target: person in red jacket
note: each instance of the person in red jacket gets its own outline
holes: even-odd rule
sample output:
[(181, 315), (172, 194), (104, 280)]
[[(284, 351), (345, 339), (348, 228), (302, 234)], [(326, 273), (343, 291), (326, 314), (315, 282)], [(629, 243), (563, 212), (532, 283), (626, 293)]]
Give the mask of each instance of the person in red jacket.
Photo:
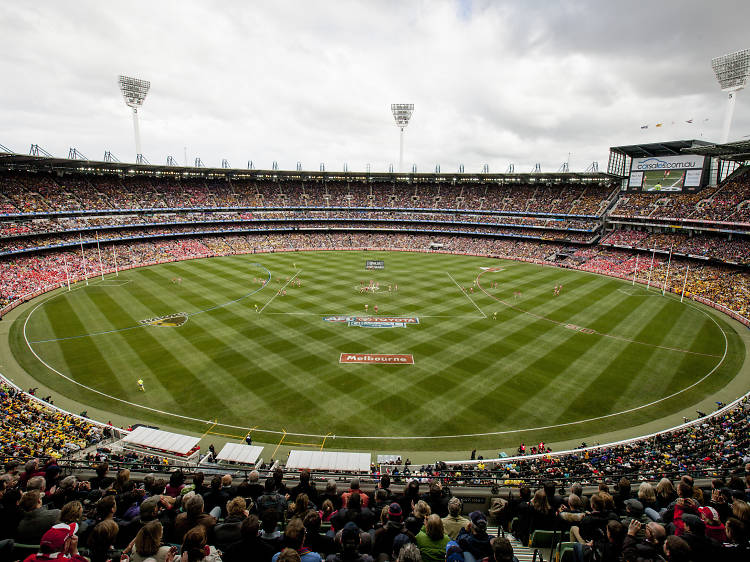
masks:
[(727, 541), (726, 533), (724, 524), (720, 520), (718, 512), (715, 508), (709, 506), (699, 507), (699, 513), (701, 518), (705, 524), (705, 534), (710, 538), (723, 543)]
[(60, 523), (55, 525), (42, 536), (39, 553), (28, 556), (24, 562), (46, 562), (53, 561), (88, 562), (86, 558), (80, 555), (77, 548), (78, 540), (76, 534), (79, 526), (75, 523), (70, 524)]
[(699, 504), (692, 498), (681, 497), (675, 502), (674, 511), (673, 523), (675, 531), (673, 535), (680, 536), (685, 533), (685, 523), (683, 517), (683, 515), (689, 514), (697, 516)]

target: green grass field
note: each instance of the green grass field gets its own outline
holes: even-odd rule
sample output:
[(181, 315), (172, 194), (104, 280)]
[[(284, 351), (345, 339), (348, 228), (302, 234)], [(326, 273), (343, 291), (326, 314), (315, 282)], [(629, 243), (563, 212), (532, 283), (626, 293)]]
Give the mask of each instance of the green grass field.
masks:
[[(577, 440), (663, 418), (716, 393), (736, 376), (745, 359), (745, 346), (736, 332), (720, 315), (620, 280), (568, 270), (486, 258), (399, 252), (310, 252), (236, 256), (188, 261), (132, 270), (40, 298), (12, 326), (9, 346), (25, 371), (57, 393), (142, 423), (241, 438), (252, 427), (256, 441), (275, 443), (286, 430), (285, 443), (325, 444), (333, 448), (453, 451), (478, 447), (514, 447), (524, 442)], [(389, 328), (358, 327), (323, 319), (330, 315), (365, 316), (365, 305), (382, 316), (417, 317), (419, 324)], [(414, 365), (340, 364), (340, 353), (413, 354)], [(139, 321), (184, 312), (188, 320), (179, 327), (144, 325)], [(384, 259), (386, 269), (365, 271), (365, 259)], [(359, 285), (374, 280), (380, 284), (378, 292), (362, 294)], [(139, 391), (136, 380), (142, 377), (147, 392)], [(558, 297), (552, 289), (564, 285)]]

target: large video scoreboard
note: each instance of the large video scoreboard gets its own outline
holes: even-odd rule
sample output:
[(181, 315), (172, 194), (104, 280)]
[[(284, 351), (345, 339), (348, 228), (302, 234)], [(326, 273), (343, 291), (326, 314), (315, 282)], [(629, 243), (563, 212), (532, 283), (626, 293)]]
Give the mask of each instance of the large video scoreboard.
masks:
[(694, 191), (704, 187), (708, 174), (705, 168), (708, 162), (702, 155), (684, 154), (686, 155), (637, 158), (632, 159), (628, 181), (628, 190), (638, 190), (648, 192), (664, 191), (669, 192)]

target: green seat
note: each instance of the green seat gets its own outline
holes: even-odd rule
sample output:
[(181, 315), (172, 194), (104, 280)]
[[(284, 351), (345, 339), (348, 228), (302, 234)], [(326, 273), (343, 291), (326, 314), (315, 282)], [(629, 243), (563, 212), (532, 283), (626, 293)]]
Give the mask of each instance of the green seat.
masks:
[(562, 562), (567, 559), (569, 560), (571, 558), (575, 543), (573, 542), (562, 542), (557, 545), (556, 562)]
[(535, 530), (530, 537), (529, 542), (529, 547), (536, 548), (552, 548), (555, 537), (558, 533), (554, 531), (544, 530)]

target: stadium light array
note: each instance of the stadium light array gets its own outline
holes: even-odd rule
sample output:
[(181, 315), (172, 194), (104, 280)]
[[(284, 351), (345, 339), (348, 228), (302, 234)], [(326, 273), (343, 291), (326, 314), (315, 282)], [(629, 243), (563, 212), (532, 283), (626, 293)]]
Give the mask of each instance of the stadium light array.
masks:
[(404, 136), (404, 131), (409, 122), (414, 110), (414, 104), (391, 104), (391, 110), (397, 126), (400, 130), (400, 147), (399, 172), (403, 172), (403, 158)]
[(136, 162), (143, 161), (139, 128), (138, 113), (138, 109), (142, 106), (146, 96), (150, 88), (150, 83), (151, 82), (127, 76), (119, 75), (118, 80), (119, 86), (125, 102), (128, 107), (132, 108), (133, 112), (133, 119), (136, 150)]
[(722, 144), (728, 141), (734, 110), (737, 92), (744, 88), (750, 75), (750, 49), (746, 49), (728, 54), (712, 59), (711, 65), (721, 88), (723, 92), (728, 92), (728, 97), (721, 140)]

